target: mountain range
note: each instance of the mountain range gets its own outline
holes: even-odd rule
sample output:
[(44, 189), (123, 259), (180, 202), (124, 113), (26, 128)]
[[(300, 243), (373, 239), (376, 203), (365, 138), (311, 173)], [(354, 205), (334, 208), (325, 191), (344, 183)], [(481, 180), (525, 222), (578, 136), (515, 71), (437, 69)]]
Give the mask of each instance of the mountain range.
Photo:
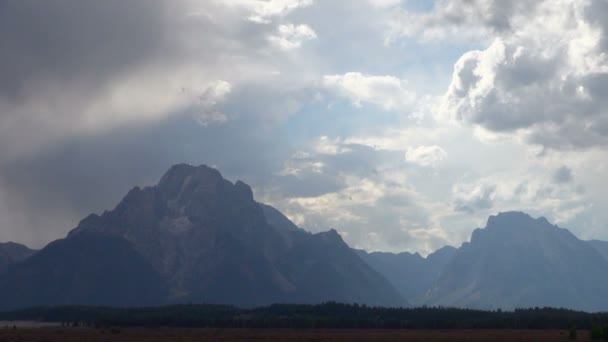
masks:
[(132, 189), (113, 210), (87, 217), (63, 239), (53, 242), (27, 259), (11, 264), (0, 277), (0, 309), (10, 309), (34, 305), (86, 304), (124, 306), (181, 303), (221, 303), (247, 307), (277, 303), (317, 303), (327, 301), (354, 302), (388, 306), (402, 306), (408, 304), (390, 283), (352, 251), (335, 230), (312, 234), (298, 228), (274, 208), (257, 203), (249, 186), (239, 181), (233, 184), (222, 177), (217, 170), (204, 166), (197, 167), (182, 164), (171, 167), (156, 186)]
[(535, 219), (522, 212), (505, 212), (489, 217), (485, 228), (473, 230), (470, 242), (464, 242), (460, 248), (445, 247), (424, 258), (417, 254), (369, 253), (358, 251), (359, 255), (369, 264), (380, 272), (396, 286), (402, 295), (416, 305), (475, 308), (480, 309), (511, 309), (529, 307), (560, 307), (590, 311), (608, 311), (608, 242), (594, 240), (590, 241), (580, 240), (567, 230), (551, 224), (543, 217)]
[(382, 253), (351, 249), (335, 230), (313, 234), (301, 229), (275, 208), (255, 201), (251, 188), (241, 181), (233, 183), (223, 178), (219, 171), (209, 167), (180, 164), (170, 168), (155, 186), (133, 188), (114, 209), (86, 217), (65, 238), (52, 242), (37, 252), (16, 243), (0, 244), (0, 311), (38, 305), (71, 305), (76, 304), (122, 306), (136, 306), (181, 303), (219, 303), (248, 307), (278, 303), (318, 303), (327, 301), (352, 302), (386, 306), (430, 305), (488, 309), (548, 306), (594, 311), (608, 310), (608, 241), (582, 241), (567, 230), (551, 224), (544, 218), (533, 218), (522, 212), (505, 212), (489, 218), (485, 228), (474, 230), (470, 240), (458, 248), (446, 246), (424, 257), (417, 253)]

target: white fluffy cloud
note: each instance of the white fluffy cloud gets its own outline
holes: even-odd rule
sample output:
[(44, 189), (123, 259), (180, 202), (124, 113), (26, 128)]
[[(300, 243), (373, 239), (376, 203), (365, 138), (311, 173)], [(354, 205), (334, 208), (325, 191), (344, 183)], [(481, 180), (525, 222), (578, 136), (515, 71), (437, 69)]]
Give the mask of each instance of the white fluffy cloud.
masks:
[(433, 9), (427, 13), (404, 10), (396, 11), (389, 23), (390, 28), (388, 38), (390, 40), (396, 39), (401, 36), (415, 37), (423, 41), (433, 41), (446, 39), (467, 40), (473, 40), (481, 38), (488, 38), (496, 34), (515, 30), (533, 17), (535, 8), (540, 1), (512, 1), (490, 0), (438, 0), (434, 2)]
[(419, 146), (408, 148), (405, 154), (405, 159), (409, 162), (417, 164), (426, 167), (431, 166), (435, 166), (446, 158), (447, 158), (447, 152), (439, 146)]
[(608, 13), (608, 4), (598, 1), (561, 0), (536, 2), (533, 8), (513, 8), (513, 17), (534, 15), (527, 20), (518, 20), (516, 24), (509, 22), (508, 29), (497, 31), (497, 36), (487, 49), (466, 52), (455, 64), (452, 80), (441, 105), (441, 112), (452, 118), (476, 125), (495, 132), (511, 132), (528, 142), (556, 149), (581, 148), (608, 143), (608, 110), (605, 90), (608, 85), (607, 51), (604, 42), (607, 28), (592, 19), (593, 13), (601, 12)]
[(259, 23), (269, 23), (273, 17), (282, 16), (286, 15), (296, 9), (309, 6), (313, 4), (313, 0), (235, 0), (227, 1), (219, 0), (226, 5), (245, 8), (249, 13), (246, 19)]
[(402, 110), (411, 106), (416, 98), (415, 92), (408, 88), (407, 81), (399, 79), (393, 76), (382, 76), (368, 75), (357, 72), (347, 72), (349, 73), (334, 75), (326, 75), (323, 79), (323, 85), (329, 90), (340, 96), (344, 97), (352, 101), (353, 105), (360, 106), (364, 103), (367, 103), (379, 106), (385, 110)]
[(277, 32), (268, 37), (269, 41), (276, 47), (282, 50), (292, 50), (300, 47), (303, 42), (314, 39), (318, 36), (316, 34), (309, 26), (302, 24), (298, 25), (290, 24), (287, 24), (278, 26)]
[(374, 7), (381, 8), (387, 8), (395, 6), (401, 3), (401, 0), (369, 0), (369, 1)]

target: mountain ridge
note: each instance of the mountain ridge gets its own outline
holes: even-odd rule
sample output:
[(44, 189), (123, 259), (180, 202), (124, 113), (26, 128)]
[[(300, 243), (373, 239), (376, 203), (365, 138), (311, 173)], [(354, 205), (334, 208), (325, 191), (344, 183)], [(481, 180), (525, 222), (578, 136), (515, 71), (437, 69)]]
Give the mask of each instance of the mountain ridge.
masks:
[(444, 270), (426, 299), (428, 305), (454, 306), (485, 309), (513, 309), (518, 307), (545, 306), (564, 307), (586, 310), (599, 310), (608, 308), (608, 262), (588, 243), (579, 239), (566, 229), (551, 224), (543, 217), (535, 219), (521, 212), (508, 212), (490, 216), (484, 229), (477, 229), (472, 233), (470, 242), (465, 242)]
[[(489, 217), (485, 227), (473, 229), (470, 239), (459, 247), (445, 246), (424, 257), (417, 253), (368, 252), (350, 248), (335, 229), (313, 234), (300, 228), (274, 207), (255, 201), (251, 187), (241, 181), (229, 182), (217, 170), (204, 165), (177, 164), (171, 167), (154, 186), (133, 187), (113, 209), (87, 216), (62, 239), (52, 242), (38, 252), (16, 243), (0, 244), (0, 309), (16, 308), (34, 304), (55, 305), (95, 304), (100, 305), (150, 305), (180, 303), (215, 303), (249, 307), (279, 303), (316, 303), (331, 301), (389, 306), (427, 305), (452, 306), (480, 309), (513, 309), (519, 307), (550, 306), (593, 311), (608, 309), (608, 241), (582, 241), (568, 230), (550, 223), (545, 217), (534, 218), (524, 212), (502, 212)], [(103, 253), (101, 246), (116, 253)], [(134, 284), (143, 285), (138, 293)]]
[(31, 256), (36, 253), (36, 250), (31, 249), (26, 246), (25, 245), (13, 242), (6, 242), (4, 243), (0, 243), (0, 273), (3, 273), (11, 265), (23, 261)]
[[(241, 181), (233, 183), (223, 178), (219, 171), (204, 165), (198, 166), (179, 164), (171, 167), (161, 178), (156, 186), (133, 187), (113, 210), (87, 216), (58, 244), (62, 248), (84, 235), (88, 236), (111, 237), (115, 244), (122, 246), (132, 265), (141, 262), (138, 256), (162, 279), (165, 294), (155, 299), (154, 304), (177, 303), (206, 303), (229, 304), (248, 307), (279, 303), (318, 303), (327, 301), (358, 302), (372, 305), (401, 306), (408, 304), (386, 279), (356, 256), (335, 230), (313, 234), (301, 230), (274, 208), (263, 206), (254, 200), (252, 189)], [(0, 278), (0, 291), (14, 289), (11, 277), (34, 283), (35, 275), (53, 267), (43, 260), (45, 255), (55, 255), (46, 250), (26, 266), (17, 265), (12, 272)], [(15, 296), (11, 303), (12, 307), (19, 306), (19, 301), (30, 304), (29, 298), (37, 293), (35, 289), (25, 294)], [(63, 280), (53, 278), (34, 286), (59, 286)], [(91, 293), (91, 284), (87, 283), (71, 291), (79, 293)], [(92, 269), (97, 261), (103, 263), (107, 258), (100, 256), (99, 260), (90, 259)], [(65, 297), (68, 303), (74, 302), (69, 295), (61, 293), (57, 297)], [(115, 304), (114, 297), (108, 296), (111, 303)], [(77, 272), (90, 272), (76, 267)], [(65, 275), (73, 278), (72, 272)], [(71, 253), (85, 253), (77, 250)]]

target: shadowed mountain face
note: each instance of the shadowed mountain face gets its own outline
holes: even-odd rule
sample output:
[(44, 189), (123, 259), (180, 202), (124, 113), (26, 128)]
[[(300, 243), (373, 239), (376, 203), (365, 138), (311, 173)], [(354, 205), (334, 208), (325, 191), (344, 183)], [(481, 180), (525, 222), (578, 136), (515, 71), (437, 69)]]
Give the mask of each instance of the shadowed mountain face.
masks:
[(459, 248), (445, 247), (423, 258), (418, 254), (369, 253), (351, 249), (335, 230), (313, 234), (300, 229), (276, 209), (254, 201), (251, 189), (240, 181), (234, 184), (224, 179), (217, 170), (204, 166), (175, 165), (167, 172), (156, 186), (132, 189), (114, 210), (87, 217), (63, 239), (51, 243), (37, 253), (17, 244), (0, 244), (0, 310), (37, 305), (80, 304), (131, 306), (187, 302), (200, 302), (254, 306), (275, 303), (317, 303), (325, 301), (353, 302), (387, 306), (402, 306), (408, 303), (404, 298), (417, 305), (437, 305), (487, 309), (544, 306), (563, 307), (593, 311), (608, 309), (608, 241), (580, 241), (568, 231), (551, 224), (544, 218), (534, 219), (524, 213), (510, 212), (490, 217), (485, 229), (475, 229), (470, 241)]
[(78, 304), (124, 306), (137, 306), (155, 304), (166, 294), (161, 277), (141, 255), (137, 253), (129, 242), (121, 238), (87, 232), (71, 238), (54, 241), (28, 259), (9, 268), (0, 278), (0, 310), (42, 305), (73, 305)]
[(335, 231), (313, 234), (301, 230), (275, 209), (255, 202), (250, 187), (240, 181), (233, 184), (223, 178), (217, 170), (204, 166), (175, 165), (164, 175), (157, 186), (132, 189), (114, 210), (99, 215), (91, 215), (85, 219), (69, 234), (68, 241), (85, 232), (93, 232), (111, 235), (127, 240), (168, 284), (169, 292), (166, 302), (199, 302), (233, 304), (241, 306), (252, 306), (281, 302), (312, 303), (331, 300), (398, 306), (406, 304), (403, 299), (387, 280), (358, 258)]
[(23, 245), (16, 243), (10, 242), (5, 243), (0, 243), (0, 273), (3, 273), (8, 267), (8, 266), (26, 259), (35, 253), (36, 251), (29, 248)]
[(588, 310), (606, 310), (608, 306), (608, 261), (589, 243), (578, 239), (567, 230), (553, 225), (543, 218), (534, 219), (526, 214), (517, 212), (509, 212), (490, 217), (485, 229), (476, 229), (472, 235), (471, 242), (463, 244), (451, 261), (447, 264), (426, 300), (427, 305), (440, 305), (489, 309), (498, 308), (509, 309), (521, 307), (548, 306)]
[(450, 246), (445, 246), (424, 258), (418, 253), (396, 253), (375, 252), (371, 253), (361, 250), (356, 250), (357, 254), (367, 263), (388, 279), (399, 291), (401, 295), (414, 305), (422, 304), (426, 294), (434, 285), (446, 264), (452, 259), (458, 249)]
[(608, 241), (592, 240), (591, 240), (587, 242), (592, 246), (608, 261)]

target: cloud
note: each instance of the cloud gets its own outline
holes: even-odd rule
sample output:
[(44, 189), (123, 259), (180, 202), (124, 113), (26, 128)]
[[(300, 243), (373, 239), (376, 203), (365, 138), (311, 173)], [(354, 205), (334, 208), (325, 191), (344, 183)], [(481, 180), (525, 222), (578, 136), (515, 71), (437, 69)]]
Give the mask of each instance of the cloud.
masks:
[[(41, 3), (25, 0), (4, 4), (0, 16), (3, 27), (0, 33), (0, 58), (3, 62), (0, 68), (0, 159), (7, 160), (36, 154), (50, 146), (80, 136), (99, 134), (128, 125), (155, 124), (178, 115), (192, 115), (202, 126), (222, 124), (242, 114), (226, 109), (233, 94), (243, 94), (243, 88), (252, 86), (260, 92), (272, 87), (282, 88), (286, 81), (290, 83), (288, 91), (295, 95), (308, 82), (300, 69), (290, 67), (288, 63), (298, 63), (299, 58), (281, 59), (271, 50), (276, 48), (293, 49), (316, 35), (306, 24), (273, 24), (271, 18), (283, 18), (296, 10), (311, 5), (313, 1), (268, 1), (246, 0), (233, 2), (176, 0), (137, 0), (126, 2), (111, 0), (93, 4), (61, 0)], [(246, 20), (251, 16), (269, 22), (263, 25)], [(280, 99), (292, 107), (295, 101), (292, 96)]]
[(471, 214), (475, 213), (480, 210), (486, 211), (494, 206), (493, 198), (495, 195), (496, 189), (496, 185), (478, 184), (473, 184), (459, 183), (454, 186), (453, 191), (455, 200), (454, 201), (454, 210), (465, 212)]
[(226, 3), (231, 6), (241, 7), (249, 12), (248, 20), (259, 23), (268, 24), (273, 17), (284, 16), (296, 9), (306, 7), (313, 4), (313, 0), (233, 0)]
[(369, 1), (374, 7), (381, 8), (389, 8), (397, 5), (401, 3), (401, 0), (369, 0)]
[[(282, 157), (274, 142), (267, 143), (274, 125), (298, 109), (310, 96), (308, 71), (290, 65), (300, 63), (300, 56), (283, 57), (267, 39), (282, 24), (273, 22), (313, 3), (309, 1), (249, 1), (249, 5), (223, 1), (151, 0), (84, 2), (61, 0), (43, 2), (25, 0), (1, 4), (0, 16), (0, 126), (0, 210), (1, 240), (13, 239), (38, 246), (61, 236), (85, 215), (112, 207), (130, 187), (136, 184), (153, 184), (170, 164), (180, 162), (216, 164), (229, 176), (236, 169), (245, 170), (255, 179), (262, 174), (272, 174), (271, 166), (280, 165)], [(247, 20), (252, 15), (270, 21), (264, 25)], [(261, 165), (260, 151), (268, 155), (265, 166)]]
[(573, 181), (573, 177), (571, 169), (565, 166), (562, 166), (555, 171), (552, 178), (554, 182), (560, 184), (569, 183)]
[[(428, 252), (446, 243), (457, 244), (467, 239), (471, 229), (499, 210), (524, 209), (568, 224), (587, 238), (605, 238), (606, 207), (604, 180), (607, 172), (605, 102), (606, 1), (516, 1), (465, 0), (424, 2), (385, 0), (348, 1), (272, 0), (201, 1), (195, 0), (147, 0), (90, 2), (23, 0), (3, 3), (0, 19), (0, 186), (0, 240), (14, 239), (38, 246), (62, 235), (86, 215), (113, 207), (132, 185), (153, 185), (168, 166), (176, 162), (205, 163), (218, 168), (229, 180), (241, 179), (253, 186), (257, 199), (273, 204), (306, 228), (316, 231), (334, 227), (354, 246), (380, 250)], [(569, 177), (555, 175), (565, 164), (575, 178), (561, 183)]]
[(303, 42), (314, 39), (318, 36), (316, 34), (311, 28), (306, 25), (300, 24), (301, 25), (288, 24), (280, 25), (276, 33), (268, 37), (269, 41), (277, 48), (287, 51), (299, 48)]
[[(270, 202), (304, 228), (313, 231), (326, 230), (333, 227), (343, 234), (347, 242), (354, 246), (371, 250), (391, 250), (395, 251), (416, 250), (427, 253), (446, 244), (449, 239), (448, 233), (438, 222), (434, 212), (439, 205), (418, 192), (403, 169), (406, 164), (403, 158), (403, 151), (391, 151), (348, 142), (343, 139), (321, 136), (305, 144), (309, 147), (295, 152), (286, 162), (280, 177), (271, 182), (275, 186), (257, 190), (260, 200)], [(289, 177), (290, 185), (282, 184), (284, 177)]]
[(447, 158), (447, 153), (441, 147), (437, 146), (420, 146), (408, 148), (405, 154), (405, 159), (409, 162), (417, 164), (426, 167), (431, 166), (435, 166), (446, 158)]
[(360, 107), (364, 103), (368, 103), (379, 106), (385, 110), (389, 111), (394, 110), (402, 110), (411, 106), (416, 97), (415, 92), (407, 88), (407, 81), (399, 79), (393, 76), (378, 76), (368, 75), (357, 72), (349, 72), (341, 75), (327, 75), (323, 77), (323, 84), (328, 90), (333, 92), (337, 95), (351, 100), (354, 106)]
[(440, 106), (440, 112), (448, 117), (485, 128), (489, 131), (500, 133), (507, 132), (529, 143), (555, 149), (586, 148), (605, 145), (608, 141), (608, 102), (603, 90), (608, 86), (607, 50), (602, 38), (607, 35), (606, 28), (593, 19), (591, 14), (607, 10), (593, 1), (564, 1), (539, 1), (525, 13), (524, 8), (517, 8), (513, 15), (532, 16), (529, 20), (518, 21), (519, 25), (506, 25), (509, 30), (498, 30), (497, 36), (487, 49), (468, 51), (456, 62), (451, 83)]
[(527, 1), (523, 2), (492, 0), (436, 0), (430, 12), (419, 12), (407, 10), (397, 11), (390, 22), (389, 41), (395, 40), (402, 36), (416, 37), (424, 41), (434, 41), (446, 39), (468, 40), (485, 39), (493, 35), (516, 30), (523, 23), (531, 19), (538, 1)]
[[(519, 165), (508, 171), (500, 171), (478, 175), (471, 173), (454, 183), (452, 190), (452, 203), (454, 210), (482, 218), (498, 211), (504, 211), (517, 210), (545, 216), (560, 224), (573, 220), (579, 215), (589, 212), (590, 207), (583, 189), (574, 180), (571, 169), (562, 165), (555, 170), (555, 165), (563, 162), (556, 154), (544, 160), (530, 160), (526, 162), (521, 161)], [(566, 157), (562, 154), (561, 158), (571, 159), (574, 155)]]

